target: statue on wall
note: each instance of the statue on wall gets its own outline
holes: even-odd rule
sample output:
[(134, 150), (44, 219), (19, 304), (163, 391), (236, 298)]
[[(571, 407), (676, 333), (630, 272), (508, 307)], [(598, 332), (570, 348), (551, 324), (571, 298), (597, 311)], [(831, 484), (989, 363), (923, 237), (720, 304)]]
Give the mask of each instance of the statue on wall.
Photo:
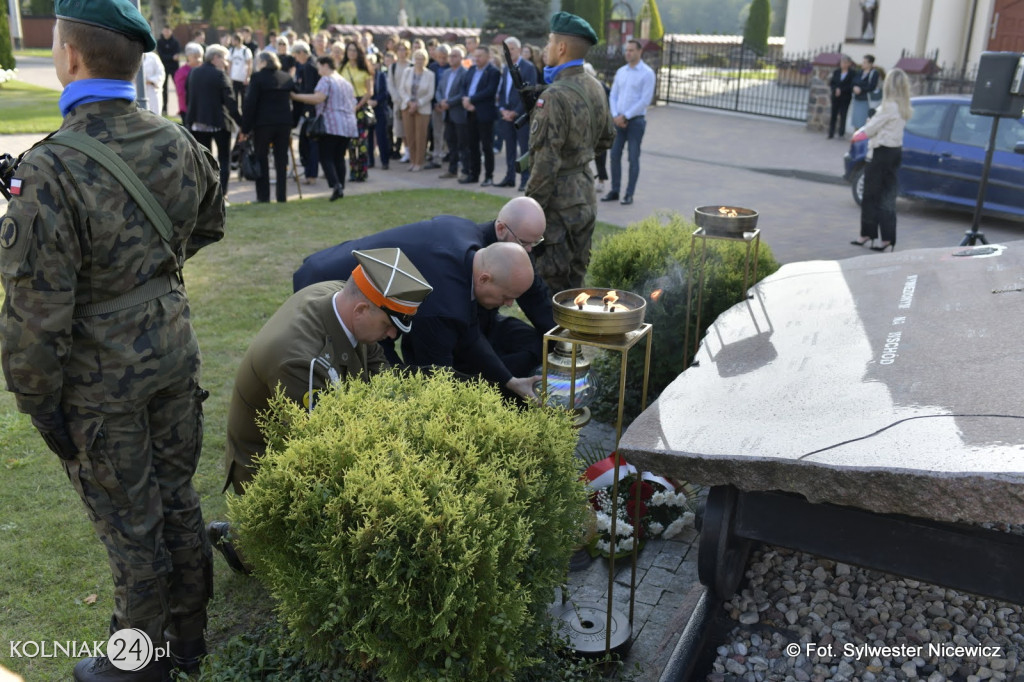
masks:
[(878, 0), (860, 0), (860, 5), (862, 12), (862, 39), (873, 41), (876, 33), (876, 20), (878, 8)]

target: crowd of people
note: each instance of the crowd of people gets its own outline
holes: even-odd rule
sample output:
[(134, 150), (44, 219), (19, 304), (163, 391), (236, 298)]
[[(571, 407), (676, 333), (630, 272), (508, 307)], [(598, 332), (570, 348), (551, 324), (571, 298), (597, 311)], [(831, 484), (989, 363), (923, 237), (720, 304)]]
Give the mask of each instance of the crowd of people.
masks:
[[(303, 184), (316, 184), (322, 172), (335, 200), (343, 197), (345, 182), (365, 182), (371, 169), (390, 170), (395, 160), (410, 171), (441, 170), (439, 178), (483, 185), (525, 189), (529, 171), (517, 172), (514, 161), (528, 151), (529, 129), (522, 118), (526, 108), (504, 62), (501, 46), (483, 46), (472, 34), (458, 44), (388, 35), (378, 42), (372, 33), (298, 35), (292, 31), (270, 33), (261, 49), (248, 26), (221, 36), (218, 42), (207, 45), (200, 30), (183, 46), (166, 27), (147, 61), (155, 72), (148, 107), (158, 113), (166, 111), (168, 87), (176, 88), (181, 119), (205, 146), (217, 152), (225, 194), (232, 165), (237, 167), (236, 143), (251, 140), (258, 161), (257, 202), (269, 201), (270, 152), (273, 148), (277, 201), (286, 201), (289, 137), (293, 131), (298, 135), (298, 158)], [(510, 37), (505, 40), (526, 84), (536, 85), (544, 67), (540, 48)], [(495, 178), (495, 155), (506, 149), (503, 177)], [(311, 126), (319, 116), (324, 125)]]

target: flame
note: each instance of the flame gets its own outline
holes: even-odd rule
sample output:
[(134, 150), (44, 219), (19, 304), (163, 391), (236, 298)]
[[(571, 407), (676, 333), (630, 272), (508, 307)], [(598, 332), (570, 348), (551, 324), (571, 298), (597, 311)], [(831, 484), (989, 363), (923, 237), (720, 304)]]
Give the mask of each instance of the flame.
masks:
[(618, 300), (619, 296), (615, 290), (610, 290), (603, 298), (603, 303), (608, 304), (614, 304)]
[(654, 302), (660, 301), (659, 300), (663, 294), (663, 289), (660, 288), (653, 291), (650, 295), (651, 300)]
[(573, 303), (578, 306), (581, 311), (584, 305), (589, 299), (589, 292), (582, 292), (577, 296), (573, 299)]
[(738, 212), (734, 209), (729, 208), (725, 207), (720, 207), (718, 210), (719, 213), (726, 217), (734, 218), (739, 216)]

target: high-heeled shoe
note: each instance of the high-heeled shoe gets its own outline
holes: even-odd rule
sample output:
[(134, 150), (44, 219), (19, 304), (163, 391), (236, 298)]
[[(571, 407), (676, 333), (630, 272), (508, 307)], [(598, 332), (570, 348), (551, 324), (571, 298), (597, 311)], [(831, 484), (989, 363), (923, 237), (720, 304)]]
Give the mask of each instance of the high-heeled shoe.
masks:
[(870, 249), (869, 242), (872, 246), (874, 240), (869, 238), (865, 238), (865, 239), (861, 241), (857, 240), (851, 240), (850, 244), (863, 247), (868, 246)]
[(872, 250), (878, 252), (883, 252), (887, 250), (894, 250), (894, 243), (884, 243), (877, 247), (873, 245), (869, 247)]

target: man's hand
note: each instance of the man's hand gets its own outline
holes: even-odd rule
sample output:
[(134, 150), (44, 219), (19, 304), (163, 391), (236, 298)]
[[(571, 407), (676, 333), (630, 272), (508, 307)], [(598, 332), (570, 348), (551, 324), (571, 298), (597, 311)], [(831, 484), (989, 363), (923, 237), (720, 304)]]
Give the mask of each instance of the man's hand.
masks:
[(620, 128), (626, 128), (628, 124), (628, 121), (624, 115), (619, 115), (613, 119), (616, 126)]
[(853, 86), (853, 90), (854, 94), (858, 94), (858, 95), (862, 93), (862, 89), (858, 86)]
[(34, 427), (37, 429), (51, 451), (58, 455), (62, 460), (74, 460), (79, 452), (67, 430), (65, 419), (62, 412), (58, 410), (50, 413), (39, 415), (33, 415), (31, 419)]
[(534, 393), (533, 386), (536, 382), (541, 381), (543, 377), (540, 375), (529, 377), (515, 377), (511, 379), (506, 383), (505, 387), (525, 400), (539, 404), (539, 397)]

